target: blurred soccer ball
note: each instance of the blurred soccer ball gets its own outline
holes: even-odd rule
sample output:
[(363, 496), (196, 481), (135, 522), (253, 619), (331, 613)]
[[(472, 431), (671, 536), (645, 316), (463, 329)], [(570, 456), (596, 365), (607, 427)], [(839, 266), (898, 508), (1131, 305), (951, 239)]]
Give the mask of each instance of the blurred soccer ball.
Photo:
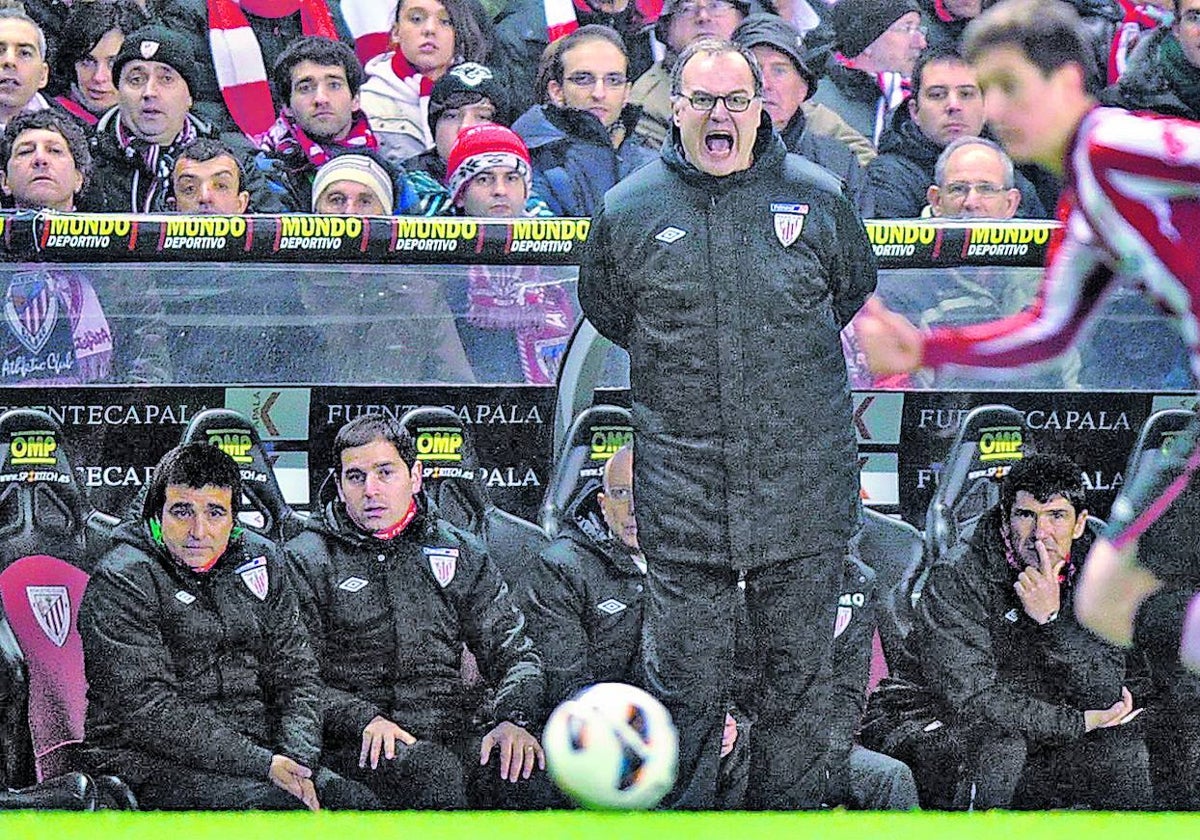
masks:
[(677, 733), (668, 712), (659, 701), (641, 689), (623, 683), (600, 683), (589, 687), (558, 706), (550, 716), (543, 734), (543, 743), (549, 772), (559, 788), (585, 807), (603, 809), (646, 809), (655, 807), (670, 790), (675, 781), (678, 753)]

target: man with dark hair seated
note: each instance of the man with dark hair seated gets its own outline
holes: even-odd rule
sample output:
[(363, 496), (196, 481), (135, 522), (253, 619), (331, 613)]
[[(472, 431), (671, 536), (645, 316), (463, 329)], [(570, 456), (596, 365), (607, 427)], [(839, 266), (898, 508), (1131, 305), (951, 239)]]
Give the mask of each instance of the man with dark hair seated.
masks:
[(182, 149), (175, 163), (171, 176), (172, 196), (168, 199), (179, 213), (241, 215), (247, 211), (250, 198), (249, 192), (244, 189), (244, 171), (238, 156), (219, 141), (201, 137)]
[(1136, 707), (1127, 685), (1125, 653), (1081, 628), (1072, 610), (1077, 580), (1091, 543), (1080, 467), (1063, 456), (1033, 454), (1016, 463), (1002, 482), (1000, 500), (952, 555), (932, 567), (919, 602), (913, 633), (928, 685), (945, 706), (965, 756), (965, 775), (960, 779), (956, 805), (975, 808), (1047, 808), (1085, 804), (1097, 809), (1137, 809), (1149, 806), (1151, 796), (1147, 752), (1139, 725), (1129, 725)]
[[(528, 729), (540, 716), (544, 680), (539, 657), (525, 631), (525, 620), (481, 542), (438, 517), (421, 494), (422, 469), (411, 434), (395, 420), (379, 415), (364, 415), (340, 428), (333, 445), (333, 476), (306, 531), (286, 544), (301, 583), (302, 610), (316, 646), (324, 684), (326, 755), (331, 767), (370, 786), (388, 807), (439, 808), (498, 805), (498, 779), (519, 797), (540, 780), (545, 761), (540, 743)], [(459, 672), (464, 642), (475, 656), (482, 674), (494, 693), (478, 727), (463, 702), (471, 696)]]
[(299, 619), (296, 595), (276, 545), (236, 526), (241, 489), (240, 467), (220, 449), (204, 442), (178, 446), (161, 458), (150, 481), (141, 516), (116, 528), (113, 547), (101, 560), (83, 597), (79, 617), (88, 686), (85, 756), (95, 772), (119, 775), (135, 792), (142, 807), (154, 809), (209, 809), (372, 808), (378, 803), (367, 789), (321, 768), (321, 715), (318, 665)]

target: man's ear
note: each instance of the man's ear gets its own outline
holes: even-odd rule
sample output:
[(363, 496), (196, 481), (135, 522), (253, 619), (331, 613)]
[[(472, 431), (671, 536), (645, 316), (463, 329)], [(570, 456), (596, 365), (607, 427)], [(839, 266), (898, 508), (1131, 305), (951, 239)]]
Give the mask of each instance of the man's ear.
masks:
[(547, 82), (547, 94), (551, 102), (557, 107), (561, 108), (565, 107), (565, 99), (562, 86), (557, 80), (552, 79)]
[(250, 196), (247, 191), (243, 190), (238, 195), (238, 203), (239, 213), (245, 213), (247, 209)]
[(935, 184), (927, 188), (927, 203), (930, 207), (931, 215), (936, 217), (940, 215), (940, 209), (939, 205), (940, 195), (940, 188)]
[(1079, 539), (1082, 535), (1086, 527), (1086, 523), (1088, 518), (1088, 511), (1085, 509), (1078, 514), (1075, 529), (1074, 528), (1072, 539)]
[(12, 196), (12, 192), (9, 186), (6, 172), (0, 169), (0, 192), (7, 196)]
[(1007, 217), (1010, 218), (1016, 215), (1022, 197), (1020, 190), (1014, 187), (1007, 191), (1006, 203)]
[(411, 471), (411, 481), (413, 493), (418, 493), (421, 489), (423, 481), (423, 463), (418, 459), (414, 461)]

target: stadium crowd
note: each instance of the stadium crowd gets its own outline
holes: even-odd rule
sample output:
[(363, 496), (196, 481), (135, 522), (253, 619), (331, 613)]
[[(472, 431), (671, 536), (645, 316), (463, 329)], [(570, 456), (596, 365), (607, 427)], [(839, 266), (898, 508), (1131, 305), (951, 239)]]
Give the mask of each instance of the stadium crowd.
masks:
[[(984, 0), (508, 0), (239, 0), (34, 0), (0, 5), (0, 187), (6, 208), (65, 212), (490, 217), (597, 216), (590, 282), (613, 281), (582, 305), (621, 297), (627, 224), (611, 222), (661, 159), (666, 205), (711, 174), (733, 185), (714, 189), (713, 208), (745, 210), (776, 171), (811, 192), (832, 233), (813, 275), (835, 263), (832, 323), (844, 328), (875, 284), (862, 218), (1052, 218), (1063, 184), (1047, 167), (1012, 161), (988, 130), (983, 89), (959, 42)], [(349, 422), (333, 445), (334, 472), (305, 528), (280, 546), (243, 532), (236, 522), (242, 490), (237, 466), (206, 445), (179, 446), (160, 462), (141, 509), (118, 529), (89, 586), (80, 617), (90, 688), (85, 757), (93, 771), (126, 779), (146, 808), (552, 807), (566, 802), (545, 780), (540, 728), (554, 705), (591, 681), (694, 686), (696, 676), (646, 668), (640, 646), (663, 631), (661, 586), (687, 590), (687, 539), (657, 568), (640, 550), (631, 448), (607, 461), (595, 527), (566, 529), (506, 581), (488, 543), (448, 522), (422, 488), (424, 474), (409, 431), (378, 416)], [(704, 652), (713, 675), (689, 743), (672, 807), (1200, 808), (1200, 737), (1181, 744), (1138, 718), (1154, 669), (1078, 625), (1070, 606), (1091, 533), (1077, 465), (1038, 455), (1013, 468), (994, 507), (954, 559), (931, 569), (905, 650), (881, 689), (866, 697), (874, 620), (885, 599), (855, 549), (862, 518), (826, 462), (806, 461), (833, 525), (781, 532), (840, 561), (809, 595), (834, 632), (813, 648), (809, 671), (785, 661), (759, 606), (787, 612), (755, 564), (777, 561), (764, 553), (721, 570), (720, 646)], [(1120, 108), (1193, 118), (1200, 112), (1200, 1), (1074, 0), (1087, 59), (1081, 70), (1088, 95)], [(53, 294), (72, 318), (32, 351), (11, 322), (13, 353), (75, 353), (69, 375), (27, 382), (169, 381), (163, 335), (112, 336), (88, 279), (60, 272), (9, 282), (9, 302)], [(712, 529), (717, 543), (739, 528), (733, 477), (680, 440), (674, 453), (649, 436), (638, 438), (644, 533)], [(525, 283), (500, 268), (471, 277), (472, 329), (503, 327), (516, 335), (502, 364), (517, 381), (554, 381), (531, 348), (565, 343), (576, 314), (555, 283)], [(794, 730), (820, 740), (802, 786), (769, 791), (762, 768), (798, 760), (786, 740)], [(706, 486), (725, 487), (724, 501), (673, 492), (653, 459), (685, 461)], [(746, 93), (682, 92), (719, 65), (748, 72)], [(725, 410), (701, 398), (686, 406), (664, 378), (662, 414)], [(598, 329), (623, 336), (644, 313), (609, 308)], [(703, 244), (737, 245), (737, 219), (721, 216)], [(770, 266), (758, 259), (765, 327), (783, 328), (771, 313)], [(779, 710), (817, 681), (832, 687), (807, 710)], [(452, 364), (469, 369), (482, 342), (460, 335)], [(688, 134), (703, 112), (732, 125), (722, 134)], [(693, 323), (670, 310), (656, 339)], [(801, 422), (839, 424), (818, 405)], [(635, 378), (656, 382), (632, 350)], [(753, 174), (721, 167), (727, 152)], [(784, 579), (802, 551), (776, 563)], [(150, 326), (163, 305), (147, 296)], [(837, 329), (811, 339), (837, 345)]]

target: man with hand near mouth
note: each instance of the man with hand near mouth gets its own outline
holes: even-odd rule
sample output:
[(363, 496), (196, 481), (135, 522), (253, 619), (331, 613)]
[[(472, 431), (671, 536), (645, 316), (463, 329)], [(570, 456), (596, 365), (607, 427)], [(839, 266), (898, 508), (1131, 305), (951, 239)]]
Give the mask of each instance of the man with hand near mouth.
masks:
[(692, 809), (713, 807), (727, 699), (731, 696), (734, 626), (741, 574), (757, 660), (762, 666), (759, 715), (751, 750), (747, 808), (817, 808), (822, 801), (829, 734), (829, 681), (835, 609), (848, 543), (859, 518), (859, 485), (849, 389), (839, 334), (876, 285), (876, 261), (862, 225), (833, 175), (802, 157), (788, 154), (763, 107), (760, 66), (745, 46), (704, 38), (684, 50), (672, 73), (673, 131), (660, 156), (607, 192), (584, 249), (579, 279), (580, 305), (598, 331), (630, 352), (639, 539), (648, 563), (643, 649), (648, 689), (667, 705), (680, 732), (679, 780), (666, 805)]
[(964, 750), (965, 760), (955, 805), (962, 808), (1049, 808), (1086, 804), (1099, 810), (1147, 808), (1151, 798), (1147, 752), (1140, 728), (1123, 725), (1133, 719), (1134, 699), (1128, 691), (1125, 653), (1085, 631), (1072, 613), (1075, 591), (1092, 536), (1086, 529), (1087, 513), (1080, 468), (1065, 456), (1033, 454), (1016, 463), (1001, 485), (999, 503), (983, 515), (970, 537), (948, 558), (933, 565), (918, 604), (913, 636), (930, 689), (937, 695)]

